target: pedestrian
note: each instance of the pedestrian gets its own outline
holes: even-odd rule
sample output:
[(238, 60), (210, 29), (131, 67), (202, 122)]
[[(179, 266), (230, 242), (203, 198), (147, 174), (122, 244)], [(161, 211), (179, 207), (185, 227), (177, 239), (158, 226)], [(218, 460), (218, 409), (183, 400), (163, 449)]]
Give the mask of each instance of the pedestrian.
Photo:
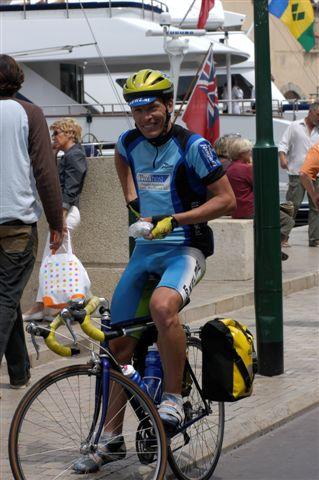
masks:
[(254, 214), (253, 174), (252, 159), (252, 143), (247, 139), (243, 138), (239, 138), (230, 143), (228, 148), (228, 152), (231, 163), (227, 170), (227, 175), (236, 197), (237, 207), (232, 214), (232, 218), (242, 219), (247, 218), (253, 218)]
[(233, 101), (232, 104), (232, 113), (235, 114), (240, 114), (242, 110), (242, 101), (244, 97), (243, 91), (239, 86), (236, 79), (234, 79), (232, 83), (232, 90), (231, 92), (232, 96), (232, 100), (240, 100), (238, 101)]
[[(49, 128), (52, 132), (53, 144), (53, 148), (56, 158), (59, 151), (63, 151), (64, 155), (58, 160), (58, 169), (63, 201), (63, 217), (71, 239), (71, 234), (80, 225), (79, 198), (82, 190), (87, 170), (87, 159), (83, 147), (81, 146), (82, 130), (81, 126), (72, 118), (64, 118), (53, 123)], [(27, 311), (23, 315), (23, 321), (42, 320), (44, 317), (50, 319), (50, 317), (45, 317), (44, 306), (40, 289), (36, 298), (36, 303)], [(49, 240), (49, 236), (44, 249), (42, 263), (50, 253)], [(57, 253), (66, 253), (68, 237), (66, 234), (63, 244)]]
[[(115, 162), (126, 203), (131, 210), (153, 225), (151, 232), (144, 238), (138, 238), (131, 258), (112, 297), (111, 312), (112, 324), (130, 321), (142, 322), (151, 316), (157, 328), (159, 349), (164, 372), (164, 382), (165, 388), (158, 411), (166, 430), (174, 433), (184, 422), (184, 412), (181, 392), (186, 353), (185, 333), (180, 323), (178, 312), (189, 299), (192, 289), (205, 274), (205, 258), (213, 253), (213, 235), (207, 224), (208, 220), (231, 213), (235, 206), (235, 198), (223, 169), (210, 143), (201, 137), (178, 125), (173, 125), (171, 118), (173, 110), (173, 82), (160, 71), (144, 69), (128, 78), (123, 88), (124, 97), (131, 109), (136, 128), (125, 132), (119, 138), (115, 153)], [(106, 421), (100, 449), (94, 454), (79, 460), (72, 466), (77, 473), (96, 472), (104, 463), (122, 458), (125, 447), (124, 439), (121, 435), (119, 422)], [(110, 341), (111, 350), (121, 364), (130, 363), (138, 340), (135, 335)], [(151, 274), (159, 277), (156, 288), (151, 293), (151, 297), (146, 298), (145, 292)], [(120, 411), (126, 399), (118, 396), (116, 406)]]
[(231, 163), (231, 161), (229, 157), (228, 148), (231, 142), (237, 138), (239, 138), (242, 136), (239, 134), (234, 133), (230, 133), (224, 135), (220, 137), (215, 141), (213, 146), (218, 158), (221, 163), (223, 167), (225, 172), (226, 172), (228, 168)]
[(63, 229), (62, 201), (57, 168), (53, 157), (47, 124), (40, 108), (34, 104), (14, 98), (25, 78), (21, 68), (12, 57), (0, 54), (0, 127), (0, 166), (1, 170), (0, 199), (1, 208), (0, 213), (0, 362), (5, 354), (10, 381), (11, 388), (23, 388), (28, 384), (30, 377), (30, 365), (25, 341), (20, 303), (24, 288), (31, 274), (35, 261), (37, 246), (37, 223), (41, 214), (41, 208), (37, 195), (39, 194), (50, 229), (50, 247), (56, 251), (62, 243)]
[[(293, 202), (294, 206), (294, 216), (296, 216), (305, 194), (305, 187), (301, 182), (299, 173), (308, 151), (313, 145), (319, 142), (319, 101), (310, 105), (308, 115), (303, 119), (292, 122), (286, 130), (278, 147), (281, 168), (288, 171), (288, 190), (286, 195), (286, 199)], [(309, 217), (308, 221), (309, 225), (308, 231), (309, 247), (316, 247), (319, 239), (319, 215), (315, 205), (310, 195), (308, 193), (309, 207)], [(290, 246), (287, 242), (284, 246)]]
[[(231, 218), (238, 219), (254, 219), (254, 187), (253, 176), (252, 153), (252, 143), (248, 140), (244, 138), (239, 138), (231, 142), (228, 149), (229, 156), (231, 163), (227, 170), (227, 175), (236, 197), (237, 207), (233, 213)], [(280, 208), (280, 220), (281, 244), (283, 244), (289, 236), (290, 232), (294, 225), (294, 221), (291, 215), (287, 211), (291, 212), (292, 204)], [(288, 260), (288, 255), (282, 251), (281, 256), (282, 260)]]
[[(318, 177), (319, 173), (319, 142), (308, 151), (305, 160), (299, 171), (300, 175), (301, 182), (303, 186), (306, 190), (313, 203), (317, 209), (318, 212), (319, 208), (319, 181)], [(313, 246), (319, 247), (319, 240), (315, 240)]]

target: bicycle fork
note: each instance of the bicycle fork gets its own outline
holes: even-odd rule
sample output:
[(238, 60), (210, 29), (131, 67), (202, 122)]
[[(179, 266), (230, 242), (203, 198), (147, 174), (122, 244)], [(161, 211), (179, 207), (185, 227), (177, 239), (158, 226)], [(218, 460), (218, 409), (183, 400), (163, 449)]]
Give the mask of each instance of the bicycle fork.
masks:
[[(95, 400), (93, 417), (91, 426), (86, 440), (82, 443), (80, 451), (85, 455), (96, 451), (98, 446), (99, 441), (105, 422), (108, 408), (110, 373), (110, 362), (106, 356), (100, 356), (100, 362), (93, 353), (92, 363), (93, 361), (92, 372), (96, 375), (95, 396)], [(101, 413), (99, 424), (97, 430), (96, 428), (100, 414)], [(101, 411), (101, 405), (102, 406), (102, 413)]]

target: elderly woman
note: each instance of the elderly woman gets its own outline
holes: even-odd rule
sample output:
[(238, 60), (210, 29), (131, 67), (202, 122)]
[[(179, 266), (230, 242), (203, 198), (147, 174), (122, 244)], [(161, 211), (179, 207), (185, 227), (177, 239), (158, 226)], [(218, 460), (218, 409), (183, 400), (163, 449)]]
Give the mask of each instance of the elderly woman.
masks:
[[(80, 194), (82, 190), (85, 176), (87, 171), (87, 162), (85, 153), (80, 143), (81, 139), (82, 130), (79, 124), (71, 118), (65, 118), (55, 122), (49, 127), (52, 132), (53, 148), (56, 154), (60, 151), (64, 152), (58, 163), (59, 176), (62, 193), (63, 205), (63, 213), (65, 226), (69, 231), (73, 231), (80, 223), (79, 200)], [(24, 321), (41, 320), (44, 315), (44, 306), (38, 291), (35, 305), (23, 314)], [(49, 240), (47, 240), (43, 255), (43, 259), (50, 253), (49, 246)]]
[[(252, 144), (248, 139), (241, 138), (233, 141), (228, 147), (228, 151), (231, 163), (227, 170), (227, 175), (234, 191), (237, 203), (237, 208), (233, 213), (232, 218), (241, 219), (246, 219), (253, 218), (254, 214), (253, 170), (252, 163)], [(294, 225), (294, 221), (290, 213), (286, 212), (292, 207), (287, 204), (280, 206), (281, 245), (284, 246), (290, 232)], [(282, 260), (288, 260), (288, 255), (282, 251), (281, 256)]]
[(236, 197), (237, 207), (233, 213), (232, 218), (242, 219), (249, 218), (253, 218), (254, 214), (253, 174), (252, 163), (252, 143), (248, 140), (244, 138), (239, 138), (232, 141), (228, 147), (228, 153), (231, 163), (227, 170), (227, 175)]
[(225, 134), (217, 139), (214, 144), (213, 146), (216, 153), (224, 169), (226, 172), (228, 168), (231, 163), (231, 161), (229, 157), (228, 149), (230, 144), (235, 140), (242, 137), (241, 136), (241, 135), (237, 133), (228, 133), (230, 134)]

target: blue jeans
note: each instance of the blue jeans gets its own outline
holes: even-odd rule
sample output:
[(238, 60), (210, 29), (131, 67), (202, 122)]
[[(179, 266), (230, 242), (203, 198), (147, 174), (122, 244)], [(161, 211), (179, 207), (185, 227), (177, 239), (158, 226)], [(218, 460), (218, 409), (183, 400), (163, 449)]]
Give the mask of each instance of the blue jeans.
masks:
[(37, 232), (36, 225), (0, 225), (0, 364), (4, 354), (6, 358), (9, 377), (11, 385), (18, 385), (26, 383), (30, 376), (30, 364), (25, 340), (20, 302), (24, 289), (30, 277), (35, 261), (37, 245)]

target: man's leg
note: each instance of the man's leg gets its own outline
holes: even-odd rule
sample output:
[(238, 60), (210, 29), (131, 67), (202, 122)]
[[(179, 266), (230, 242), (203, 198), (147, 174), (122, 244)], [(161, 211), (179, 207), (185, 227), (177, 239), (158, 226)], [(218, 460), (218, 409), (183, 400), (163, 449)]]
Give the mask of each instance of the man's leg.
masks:
[(294, 206), (294, 219), (296, 216), (303, 199), (305, 194), (305, 190), (303, 186), (300, 181), (300, 177), (296, 175), (289, 175), (288, 191), (287, 192), (286, 196), (286, 200), (292, 202)]
[[(308, 220), (309, 228), (308, 227), (309, 244), (311, 246), (316, 246), (319, 241), (319, 213), (310, 196), (308, 194), (309, 210), (309, 216)], [(318, 177), (315, 183), (316, 183), (316, 188), (318, 188), (319, 190), (319, 181)]]
[(17, 386), (22, 385), (28, 381), (30, 375), (29, 368), (30, 368), (27, 350), (25, 342), (21, 312), (20, 307), (20, 300), (27, 282), (31, 274), (34, 265), (37, 243), (37, 236), (36, 227), (22, 226), (10, 227), (1, 225), (0, 230), (0, 362), (4, 354), (7, 360), (10, 383)]
[[(22, 317), (21, 309), (19, 304), (17, 311), (17, 317), (15, 322), (8, 342), (8, 346), (5, 355), (7, 362), (8, 371), (11, 385), (21, 385), (26, 384), (30, 377), (30, 364), (28, 352), (26, 346)], [(21, 370), (21, 365), (25, 366), (24, 370)]]
[(158, 345), (163, 366), (165, 382), (164, 388), (166, 392), (177, 394), (181, 393), (184, 366), (186, 357), (186, 339), (184, 331), (180, 323), (178, 312), (182, 304), (182, 299), (179, 293), (170, 288), (164, 287), (160, 287), (155, 290), (151, 300), (150, 309), (152, 318), (158, 330)]
[(281, 241), (286, 241), (288, 238), (293, 227), (295, 223), (293, 218), (289, 215), (281, 210), (280, 211), (280, 227)]

